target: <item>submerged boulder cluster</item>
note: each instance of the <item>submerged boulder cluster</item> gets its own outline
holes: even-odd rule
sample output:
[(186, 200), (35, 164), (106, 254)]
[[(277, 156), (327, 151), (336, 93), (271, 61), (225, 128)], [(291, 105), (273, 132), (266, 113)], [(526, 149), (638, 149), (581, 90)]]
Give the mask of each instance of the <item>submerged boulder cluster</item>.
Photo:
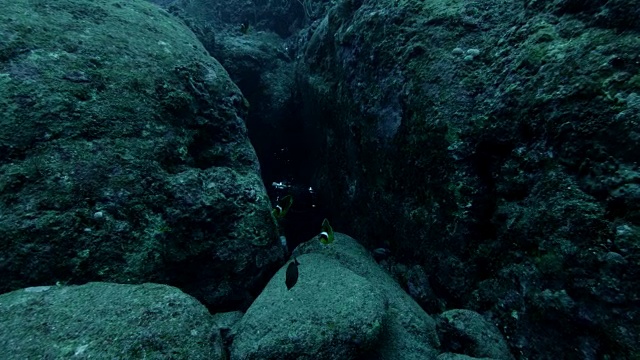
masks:
[(44, 356), (55, 358), (73, 357), (88, 358), (263, 359), (299, 359), (334, 360), (365, 359), (392, 360), (449, 359), (453, 358), (509, 360), (513, 358), (499, 332), (479, 314), (466, 310), (452, 310), (442, 314), (438, 321), (423, 311), (374, 260), (372, 256), (354, 239), (336, 232), (336, 242), (325, 246), (316, 238), (302, 244), (294, 254), (299, 262), (299, 281), (289, 290), (285, 285), (285, 266), (276, 273), (263, 291), (244, 314), (234, 312), (211, 315), (196, 299), (173, 287), (157, 284), (128, 285), (100, 283), (72, 286), (57, 285), (26, 288), (0, 295), (0, 356), (4, 359), (38, 358)]
[[(58, 0), (0, 1), (0, 358), (349, 359), (632, 359), (640, 357), (636, 344), (640, 343), (640, 170), (638, 166), (640, 107), (640, 41), (637, 3), (627, 0), (578, 3), (564, 0), (509, 1), (376, 0), (225, 2), (198, 0)], [(284, 175), (303, 182), (336, 229), (335, 241), (308, 240), (318, 224), (294, 208), (288, 213), (304, 231), (288, 241), (282, 232), (293, 227), (290, 217), (273, 215), (264, 179)], [(287, 149), (296, 156), (293, 162), (281, 155)], [(289, 261), (287, 246), (299, 244)]]

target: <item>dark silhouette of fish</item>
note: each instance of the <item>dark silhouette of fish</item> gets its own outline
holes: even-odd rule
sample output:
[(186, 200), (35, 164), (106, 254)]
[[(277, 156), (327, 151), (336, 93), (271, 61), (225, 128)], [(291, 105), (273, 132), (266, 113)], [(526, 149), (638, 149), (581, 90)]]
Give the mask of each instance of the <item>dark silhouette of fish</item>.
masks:
[(286, 277), (285, 282), (288, 290), (289, 290), (297, 283), (298, 277), (298, 267), (299, 263), (295, 257), (293, 261), (288, 265), (286, 273)]

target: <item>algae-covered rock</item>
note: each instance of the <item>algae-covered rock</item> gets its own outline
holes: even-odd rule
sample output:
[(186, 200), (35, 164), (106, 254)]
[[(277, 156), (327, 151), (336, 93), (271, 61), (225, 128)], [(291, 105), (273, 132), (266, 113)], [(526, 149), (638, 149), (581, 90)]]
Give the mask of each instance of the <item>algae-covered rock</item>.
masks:
[(354, 239), (342, 233), (334, 232), (335, 238), (334, 242), (328, 245), (323, 245), (317, 237), (301, 245), (294, 251), (294, 255), (317, 253), (336, 259), (344, 267), (368, 280), (385, 295), (388, 306), (383, 324), (383, 331), (381, 339), (376, 345), (367, 359), (392, 360), (415, 360), (435, 358), (438, 353), (439, 342), (436, 332), (436, 327), (434, 319), (422, 310), (418, 304), (399, 286), (391, 276), (378, 265), (368, 251)]
[(81, 286), (43, 286), (22, 289), (0, 295), (0, 358), (5, 360), (40, 359), (162, 359), (223, 359), (213, 356), (211, 340), (213, 321), (206, 308), (195, 299), (173, 287), (157, 284), (127, 285), (107, 283), (91, 283)]
[(473, 311), (462, 309), (454, 309), (443, 313), (437, 318), (438, 323), (437, 327), (439, 335), (443, 348), (450, 351), (472, 356), (479, 358), (489, 358), (499, 360), (512, 360), (515, 358), (510, 353), (506, 342), (499, 330), (491, 323), (486, 320), (479, 314)]
[(298, 262), (299, 281), (288, 291), (285, 283), (285, 267), (274, 276), (261, 295), (254, 302), (236, 328), (231, 353), (232, 359), (337, 359), (406, 360), (436, 359), (439, 344), (433, 319), (423, 311), (373, 259), (369, 253), (353, 239), (341, 233), (334, 233), (335, 241), (327, 245), (321, 243), (317, 238), (302, 244), (293, 253)]
[(336, 260), (320, 254), (306, 254), (297, 258), (298, 262), (299, 277), (297, 282), (289, 291), (285, 283), (285, 268), (281, 269), (271, 280), (265, 289), (248, 310), (234, 330), (236, 334), (231, 351), (231, 359), (336, 359), (355, 359), (367, 353), (380, 340), (386, 311), (386, 300), (380, 289), (363, 277), (344, 267)]
[[(602, 266), (600, 259), (612, 250), (628, 260), (640, 256), (637, 243), (640, 214), (638, 179), (640, 80), (637, 63), (640, 45), (637, 1), (626, 0), (581, 2), (560, 0), (537, 1), (339, 0), (312, 32), (299, 67), (298, 76), (313, 163), (312, 177), (317, 196), (331, 206), (332, 226), (353, 235), (371, 250), (386, 245), (402, 263), (422, 266), (445, 308), (465, 307), (494, 316), (510, 347), (528, 358), (548, 358), (556, 356), (638, 358), (640, 312), (633, 299), (639, 298), (640, 266), (630, 261), (623, 272)], [(533, 311), (534, 295), (547, 289), (570, 293), (577, 305), (557, 319)], [(483, 299), (473, 295), (487, 279), (499, 285)], [(516, 264), (529, 272), (509, 271)], [(584, 332), (575, 337), (576, 327)]]
[(244, 120), (247, 102), (220, 64), (209, 55), (190, 30), (166, 12), (145, 1), (84, 0), (39, 1), (0, 1), (0, 159), (0, 271), (3, 275), (0, 292), (56, 281), (78, 283), (94, 280), (125, 282), (155, 281), (177, 285), (210, 306), (225, 309), (247, 306), (283, 257), (254, 151), (248, 140)]

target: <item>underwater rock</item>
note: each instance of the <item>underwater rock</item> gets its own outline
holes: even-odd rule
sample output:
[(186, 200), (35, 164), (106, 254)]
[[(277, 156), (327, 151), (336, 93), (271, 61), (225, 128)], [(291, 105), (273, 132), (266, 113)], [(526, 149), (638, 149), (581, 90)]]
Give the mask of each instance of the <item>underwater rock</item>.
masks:
[(437, 358), (437, 360), (493, 360), (495, 359), (487, 358), (481, 358), (473, 357), (461, 354), (451, 353), (442, 353), (444, 354), (440, 354)]
[(80, 286), (43, 286), (18, 290), (0, 295), (0, 358), (4, 360), (39, 359), (140, 359), (144, 357), (150, 359), (168, 358), (179, 359), (223, 359), (213, 356), (211, 340), (212, 317), (204, 306), (192, 297), (173, 287), (157, 284), (128, 285), (108, 283), (91, 283)]
[(438, 354), (439, 341), (436, 332), (435, 320), (425, 312), (400, 286), (392, 277), (377, 264), (371, 254), (353, 238), (342, 233), (334, 232), (335, 240), (331, 245), (324, 245), (316, 238), (300, 245), (293, 253), (294, 257), (307, 253), (320, 253), (336, 259), (345, 267), (370, 281), (384, 294), (389, 305), (386, 313), (382, 337), (367, 359), (376, 360), (419, 360), (433, 358)]
[(381, 336), (386, 306), (385, 297), (372, 283), (344, 267), (337, 261), (321, 254), (306, 254), (298, 257), (300, 263), (298, 284), (289, 290), (285, 285), (285, 268), (281, 269), (272, 279), (264, 290), (247, 311), (234, 330), (235, 335), (231, 349), (231, 359), (258, 359), (262, 360), (277, 359), (354, 359), (369, 350)]
[(0, 261), (0, 293), (41, 283), (103, 281), (138, 283), (151, 281), (175, 284), (213, 309), (237, 309), (250, 304), (256, 287), (261, 287), (284, 260), (255, 152), (248, 139), (245, 122), (248, 104), (223, 67), (211, 56), (185, 24), (156, 6), (141, 0), (66, 0), (51, 4), (24, 0), (0, 1), (0, 38), (10, 39), (0, 45), (0, 154), (0, 233), (3, 239)]
[(435, 329), (435, 321), (421, 309), (417, 303), (378, 265), (368, 251), (349, 236), (336, 232), (334, 243), (324, 245), (317, 236), (296, 248), (293, 254), (300, 262), (298, 283), (288, 292), (284, 283), (284, 267), (275, 275), (262, 293), (251, 306), (235, 330), (236, 336), (232, 343), (231, 359), (335, 359), (345, 360), (365, 357), (371, 360), (412, 360), (433, 359), (437, 356), (439, 343)]
[(489, 358), (497, 360), (513, 360), (514, 358), (510, 353), (506, 342), (499, 330), (491, 323), (486, 320), (479, 314), (473, 311), (461, 309), (454, 309), (442, 313), (438, 318), (438, 323), (437, 327), (442, 346), (446, 350), (480, 358)]

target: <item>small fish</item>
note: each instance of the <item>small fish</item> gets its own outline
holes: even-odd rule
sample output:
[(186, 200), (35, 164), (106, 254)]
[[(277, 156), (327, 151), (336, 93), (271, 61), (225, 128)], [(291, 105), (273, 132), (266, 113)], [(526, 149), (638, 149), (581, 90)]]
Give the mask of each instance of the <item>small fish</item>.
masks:
[(386, 259), (390, 256), (391, 253), (389, 249), (387, 248), (376, 248), (376, 249), (372, 251), (373, 256), (376, 261), (380, 261)]
[(298, 277), (298, 267), (299, 263), (295, 257), (294, 261), (289, 264), (287, 268), (285, 282), (288, 290), (289, 290), (297, 283)]
[(293, 199), (291, 195), (286, 195), (278, 201), (278, 203), (274, 209), (272, 211), (273, 216), (278, 220), (282, 219), (287, 213), (292, 205)]
[(326, 245), (332, 243), (334, 240), (334, 232), (327, 219), (325, 218), (323, 221), (321, 228), (321, 233), (320, 231), (319, 238), (320, 242)]
[(240, 31), (243, 35), (247, 35), (248, 34), (250, 29), (250, 25), (248, 21), (244, 21), (246, 22), (241, 23), (240, 27)]

